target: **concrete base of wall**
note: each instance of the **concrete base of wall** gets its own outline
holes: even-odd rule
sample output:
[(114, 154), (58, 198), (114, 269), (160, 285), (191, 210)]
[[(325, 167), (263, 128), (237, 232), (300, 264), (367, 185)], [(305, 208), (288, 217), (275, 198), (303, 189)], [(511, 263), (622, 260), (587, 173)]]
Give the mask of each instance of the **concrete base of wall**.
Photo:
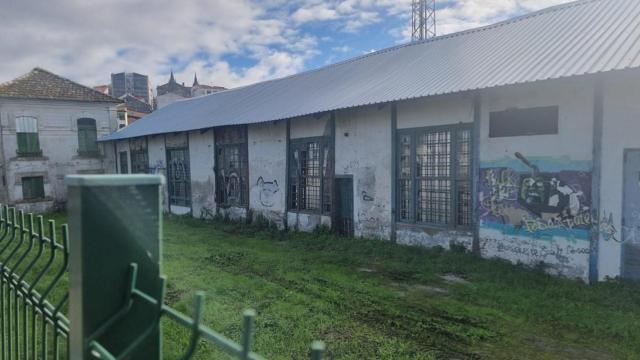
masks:
[(323, 225), (326, 226), (331, 227), (331, 218), (328, 216), (316, 214), (299, 213), (291, 212), (287, 212), (287, 218), (289, 229), (301, 231), (310, 232), (314, 230), (319, 226)]
[(430, 247), (439, 246), (445, 249), (450, 249), (452, 245), (462, 246), (471, 252), (473, 236), (471, 232), (465, 231), (460, 231), (445, 229), (436, 229), (425, 227), (398, 223), (396, 233), (396, 241), (401, 244), (419, 246)]
[(174, 205), (170, 205), (170, 210), (171, 214), (178, 215), (186, 215), (191, 213), (191, 208), (189, 207), (178, 206)]

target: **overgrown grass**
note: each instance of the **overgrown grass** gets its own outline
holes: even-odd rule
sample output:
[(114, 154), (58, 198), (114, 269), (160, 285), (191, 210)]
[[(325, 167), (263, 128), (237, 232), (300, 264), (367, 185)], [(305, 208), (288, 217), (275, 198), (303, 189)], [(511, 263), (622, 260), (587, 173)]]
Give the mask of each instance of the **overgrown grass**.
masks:
[[(207, 294), (205, 318), (209, 326), (236, 340), (240, 339), (242, 310), (249, 307), (257, 310), (255, 350), (270, 359), (306, 359), (311, 340), (322, 339), (327, 343), (331, 359), (577, 359), (640, 358), (640, 284), (610, 282), (589, 286), (577, 281), (552, 277), (539, 270), (511, 265), (504, 261), (480, 259), (468, 253), (400, 246), (389, 242), (338, 237), (322, 231), (311, 234), (278, 232), (264, 225), (254, 226), (217, 221), (208, 223), (186, 218), (165, 218), (163, 270), (169, 277), (169, 302), (179, 310), (190, 313), (195, 290), (205, 290)], [(166, 356), (176, 358), (188, 343), (188, 331), (166, 321), (164, 328)], [(220, 358), (221, 354), (209, 345), (202, 345), (196, 359)]]
[[(328, 358), (343, 359), (640, 359), (640, 284), (609, 282), (589, 286), (577, 281), (548, 276), (541, 270), (515, 266), (503, 261), (481, 259), (460, 250), (448, 251), (400, 246), (389, 242), (338, 237), (323, 229), (311, 234), (278, 232), (263, 221), (253, 225), (221, 221), (207, 222), (182, 217), (166, 217), (164, 225), (163, 271), (169, 278), (167, 302), (190, 315), (195, 290), (206, 291), (205, 324), (235, 340), (240, 341), (242, 311), (247, 308), (257, 309), (255, 351), (272, 359), (307, 359), (310, 341), (321, 338), (328, 344)], [(178, 358), (189, 342), (190, 331), (169, 321), (163, 320), (165, 359)], [(201, 341), (195, 359), (227, 358), (220, 351)], [(65, 293), (68, 283), (65, 276), (50, 298), (55, 302)], [(63, 214), (53, 214), (58, 223), (67, 222)], [(53, 274), (47, 274), (40, 285), (46, 285)]]

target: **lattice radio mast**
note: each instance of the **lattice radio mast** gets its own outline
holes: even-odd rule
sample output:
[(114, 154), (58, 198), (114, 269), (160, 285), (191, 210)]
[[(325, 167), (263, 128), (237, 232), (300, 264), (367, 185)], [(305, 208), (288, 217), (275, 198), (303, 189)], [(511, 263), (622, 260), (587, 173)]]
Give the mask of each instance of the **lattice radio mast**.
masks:
[(412, 0), (412, 41), (418, 41), (427, 39), (436, 36), (436, 15), (435, 0)]

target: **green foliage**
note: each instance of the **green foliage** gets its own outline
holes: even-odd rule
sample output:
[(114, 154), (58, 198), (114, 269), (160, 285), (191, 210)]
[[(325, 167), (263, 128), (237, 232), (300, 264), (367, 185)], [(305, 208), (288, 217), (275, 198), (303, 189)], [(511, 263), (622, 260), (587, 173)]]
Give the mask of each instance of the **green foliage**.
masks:
[[(324, 229), (309, 233), (279, 231), (273, 223), (255, 213), (252, 224), (231, 221), (220, 216), (211, 222), (173, 216), (165, 218), (163, 271), (169, 278), (166, 301), (179, 311), (190, 314), (195, 290), (206, 290), (205, 324), (236, 341), (240, 340), (242, 310), (253, 307), (258, 312), (254, 350), (270, 359), (307, 359), (311, 340), (320, 339), (328, 344), (328, 358), (345, 359), (635, 359), (640, 352), (640, 284), (613, 280), (589, 286), (577, 281), (547, 275), (542, 267), (530, 268), (500, 260), (482, 259), (455, 247), (450, 251), (402, 246), (386, 241), (339, 237)], [(163, 319), (164, 358), (178, 358), (189, 343), (190, 330)], [(217, 349), (201, 341), (195, 359), (229, 359)], [(67, 290), (66, 276), (51, 298), (58, 299)], [(59, 224), (67, 222), (63, 214), (53, 214), (45, 218), (55, 218)]]
[[(589, 286), (577, 281), (548, 276), (541, 268), (533, 269), (499, 260), (481, 259), (455, 246), (450, 251), (402, 246), (390, 242), (340, 237), (323, 228), (310, 233), (279, 231), (267, 220), (254, 213), (252, 223), (224, 221), (203, 222), (191, 219), (172, 217), (165, 222), (165, 243), (164, 270), (169, 278), (171, 298), (177, 308), (189, 313), (195, 289), (206, 290), (208, 295), (206, 314), (207, 324), (237, 341), (240, 337), (240, 319), (243, 308), (254, 308), (258, 312), (255, 350), (269, 358), (279, 359), (306, 358), (311, 341), (318, 338), (327, 342), (331, 359), (421, 359), (476, 358), (499, 359), (587, 359), (634, 358), (640, 351), (640, 285), (613, 281)], [(171, 324), (165, 324), (165, 351), (170, 359), (176, 357), (188, 341), (188, 331)], [(221, 358), (221, 353), (208, 346), (203, 346), (196, 358)]]

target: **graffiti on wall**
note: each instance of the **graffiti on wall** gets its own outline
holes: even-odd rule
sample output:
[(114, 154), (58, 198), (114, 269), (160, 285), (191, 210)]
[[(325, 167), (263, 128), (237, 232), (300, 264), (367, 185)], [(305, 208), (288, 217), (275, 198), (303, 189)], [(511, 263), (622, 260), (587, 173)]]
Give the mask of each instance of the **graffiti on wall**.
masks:
[[(496, 228), (509, 235), (519, 234), (541, 238), (555, 236), (562, 236), (577, 239), (588, 240), (592, 231), (598, 231), (604, 241), (621, 242), (612, 213), (591, 208), (591, 175), (588, 164), (575, 165), (566, 160), (555, 162), (545, 159), (535, 163), (516, 151), (512, 160), (497, 166), (484, 167), (481, 171), (480, 194), (480, 216), (484, 227)], [(545, 166), (549, 168), (545, 171), (541, 171)]]
[(591, 193), (591, 172), (583, 169), (575, 170), (555, 169), (543, 171), (545, 161), (532, 162), (525, 156), (516, 152), (513, 159), (521, 166), (484, 167), (481, 174), (480, 193), (481, 220), (484, 226), (497, 228), (508, 234), (522, 234), (536, 237), (563, 236), (587, 240), (592, 226)]
[(149, 173), (152, 174), (163, 174), (165, 169), (166, 169), (165, 166), (164, 161), (160, 159), (159, 158), (156, 162), (149, 167)]
[(242, 204), (242, 188), (241, 177), (237, 170), (233, 169), (225, 172), (226, 168), (221, 170), (225, 194), (225, 199), (228, 204)]
[(279, 191), (279, 186), (277, 180), (273, 179), (275, 180), (269, 182), (265, 181), (262, 177), (259, 177), (256, 183), (256, 187), (258, 194), (259, 200), (262, 206), (267, 207), (273, 207), (275, 203), (275, 199), (276, 195)]

